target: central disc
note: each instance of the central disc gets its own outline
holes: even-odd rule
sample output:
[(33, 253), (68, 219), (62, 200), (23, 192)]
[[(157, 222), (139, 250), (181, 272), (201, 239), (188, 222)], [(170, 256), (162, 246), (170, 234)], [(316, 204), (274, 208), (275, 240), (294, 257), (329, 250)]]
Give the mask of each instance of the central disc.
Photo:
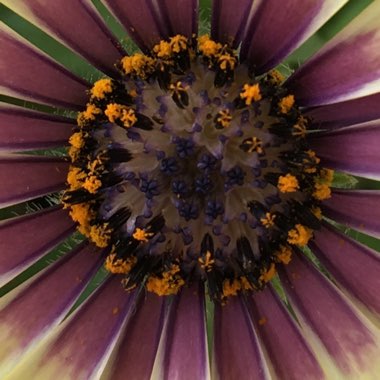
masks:
[(160, 295), (175, 294), (185, 284), (200, 280), (207, 281), (211, 297), (219, 300), (243, 290), (260, 289), (274, 276), (277, 263), (287, 264), (291, 260), (292, 246), (304, 246), (312, 236), (312, 230), (319, 227), (320, 201), (329, 197), (332, 172), (319, 166), (319, 160), (306, 144), (308, 120), (302, 116), (291, 94), (281, 85), (282, 77), (277, 71), (256, 79), (245, 65), (239, 64), (236, 55), (227, 45), (223, 46), (204, 36), (199, 38), (197, 47), (182, 36), (176, 36), (155, 46), (150, 57), (140, 54), (124, 58), (119, 65), (123, 80), (102, 79), (94, 84), (86, 110), (78, 116), (78, 129), (70, 138), (72, 165), (68, 178), (69, 189), (63, 197), (74, 220), (79, 223), (79, 230), (107, 253), (105, 265), (110, 272), (125, 274), (124, 285), (128, 289), (140, 284)]

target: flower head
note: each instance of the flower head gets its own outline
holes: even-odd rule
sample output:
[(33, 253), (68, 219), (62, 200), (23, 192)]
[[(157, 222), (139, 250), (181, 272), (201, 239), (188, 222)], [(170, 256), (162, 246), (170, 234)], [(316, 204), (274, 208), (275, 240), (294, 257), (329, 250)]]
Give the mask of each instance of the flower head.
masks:
[[(125, 52), (91, 1), (56, 0), (54, 4), (25, 0), (22, 6), (8, 0), (4, 4), (37, 24), (104, 73), (90, 82), (78, 77), (42, 53), (7, 26), (0, 27), (0, 42), (2, 50), (0, 84), (9, 95), (68, 111), (61, 117), (45, 108), (38, 111), (7, 104), (0, 105), (1, 147), (8, 152), (0, 157), (0, 199), (3, 206), (26, 215), (7, 218), (0, 227), (1, 270), (4, 298), (0, 322), (0, 373), (11, 378), (149, 378), (186, 379), (271, 377), (282, 379), (378, 378), (376, 360), (380, 347), (375, 321), (380, 312), (378, 254), (341, 232), (338, 222), (374, 236), (379, 233), (379, 194), (375, 191), (337, 189), (334, 171), (376, 179), (379, 173), (378, 134), (380, 66), (378, 20), (380, 1), (375, 2), (289, 77), (276, 66), (344, 5), (345, 0), (288, 1), (280, 6), (276, 0), (263, 2), (214, 0), (210, 34), (198, 34), (198, 0), (135, 1), (103, 0), (109, 11), (120, 21), (140, 50)], [(33, 264), (64, 241), (71, 242), (68, 253), (20, 287), (22, 272), (31, 266), (34, 273), (40, 269)], [(210, 366), (207, 335), (211, 328), (213, 339)], [(68, 145), (67, 154), (55, 148)]]

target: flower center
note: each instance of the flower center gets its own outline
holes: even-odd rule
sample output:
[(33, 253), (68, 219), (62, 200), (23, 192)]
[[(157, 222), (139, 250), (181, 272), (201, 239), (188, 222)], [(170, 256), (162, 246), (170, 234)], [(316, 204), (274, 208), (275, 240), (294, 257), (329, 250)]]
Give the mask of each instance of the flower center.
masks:
[(320, 202), (330, 196), (332, 171), (321, 167), (317, 155), (308, 148), (306, 140), (309, 122), (301, 113), (293, 97), (282, 84), (283, 79), (280, 73), (273, 71), (262, 77), (255, 77), (249, 67), (239, 63), (236, 53), (228, 46), (215, 42), (205, 35), (193, 41), (179, 35), (155, 45), (150, 56), (140, 54), (124, 57), (118, 65), (122, 75), (121, 80), (101, 79), (94, 84), (86, 110), (79, 114), (77, 129), (70, 139), (70, 155), (72, 163), (67, 180), (69, 188), (62, 197), (81, 233), (106, 251), (105, 268), (111, 272), (124, 275), (123, 283), (126, 289), (142, 286), (159, 295), (176, 294), (183, 285), (196, 281), (206, 281), (212, 299), (222, 300), (241, 291), (260, 290), (276, 274), (276, 265), (289, 263), (294, 246), (305, 246), (321, 222)]

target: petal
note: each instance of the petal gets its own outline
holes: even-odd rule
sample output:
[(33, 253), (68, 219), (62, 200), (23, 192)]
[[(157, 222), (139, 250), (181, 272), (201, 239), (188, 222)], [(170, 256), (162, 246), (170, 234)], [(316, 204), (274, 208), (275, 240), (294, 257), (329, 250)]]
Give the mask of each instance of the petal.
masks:
[(57, 157), (29, 156), (22, 155), (0, 155), (0, 206), (3, 207), (44, 195), (64, 189), (69, 165), (64, 159)]
[(203, 288), (194, 286), (190, 288), (184, 288), (179, 296), (176, 296), (173, 305), (171, 306), (164, 346), (165, 350), (163, 368), (163, 378), (168, 380), (177, 379), (185, 380), (198, 379), (203, 379), (205, 380), (210, 378), (209, 369), (205, 313), (205, 307), (204, 292)]
[(2, 376), (15, 365), (22, 355), (37, 341), (41, 340), (53, 328), (57, 326), (70, 309), (77, 298), (101, 264), (101, 257), (96, 249), (92, 246), (85, 244), (67, 254), (33, 281), (7, 305), (1, 310), (0, 337), (2, 344), (0, 350), (0, 361), (1, 365), (0, 376)]
[(112, 75), (118, 73), (113, 64), (122, 57), (121, 49), (117, 41), (112, 35), (102, 20), (89, 0), (56, 0), (52, 2), (48, 0), (21, 0), (16, 2), (12, 0), (3, 0), (3, 3), (8, 7), (41, 28), (47, 33), (55, 37), (78, 53), (103, 72)]
[(373, 120), (380, 119), (380, 93), (376, 93), (365, 97), (349, 100), (344, 102), (321, 106), (306, 111), (305, 115), (313, 119), (313, 127), (319, 129), (344, 127)]
[(375, 236), (380, 237), (380, 191), (368, 190), (333, 190), (333, 197), (323, 202), (323, 214), (335, 221), (364, 232)]
[(70, 235), (74, 230), (74, 224), (66, 210), (55, 207), (28, 215), (7, 220), (0, 223), (0, 250), (3, 254), (0, 257), (0, 284), (4, 284), (13, 277), (20, 273), (30, 265), (36, 261)]
[(295, 322), (286, 309), (284, 305), (272, 289), (268, 288), (260, 292), (256, 292), (253, 296), (248, 299), (248, 306), (257, 332), (262, 341), (266, 351), (278, 379), (284, 379), (291, 374), (293, 380), (300, 379), (325, 379), (324, 374), (317, 361), (303, 337), (301, 332)]
[(198, 0), (162, 0), (160, 3), (160, 10), (162, 14), (165, 25), (168, 25), (169, 35), (172, 36), (179, 34), (183, 35), (191, 39), (195, 33), (197, 36), (198, 26)]
[(10, 374), (9, 379), (33, 378), (38, 379), (51, 379), (58, 378), (62, 380), (81, 380), (99, 378), (120, 333), (134, 305), (134, 295), (125, 292), (120, 282), (120, 277), (112, 276), (110, 280), (106, 281), (69, 319), (65, 320), (55, 332), (53, 338), (47, 343), (41, 346)]
[(24, 109), (25, 108), (8, 105), (4, 103), (0, 103), (0, 150), (24, 150), (49, 148), (62, 146), (68, 144), (68, 140), (72, 132), (72, 127), (75, 126), (75, 121), (71, 119)]
[(257, 3), (252, 0), (237, 0), (233, 1), (227, 0), (213, 0), (211, 30), (211, 36), (213, 39), (222, 43), (230, 43), (235, 48), (237, 48), (243, 38), (246, 27), (247, 20), (253, 5)]
[(380, 152), (379, 148), (380, 142), (380, 121), (378, 120), (373, 122), (369, 122), (364, 124), (351, 127), (347, 127), (321, 135), (310, 138), (310, 145), (321, 159), (323, 165), (353, 174), (376, 179), (380, 179), (380, 169), (379, 165), (380, 157)]
[(25, 40), (18, 36), (9, 28), (2, 24), (0, 26), (0, 47), (2, 52), (7, 52), (7, 54), (2, 54), (0, 64), (0, 70), (2, 74), (0, 77), (0, 90), (7, 95), (17, 95), (24, 99), (45, 103), (50, 105), (73, 109), (81, 109), (87, 100), (86, 91), (88, 84), (83, 80), (75, 76), (63, 67), (44, 54), (39, 51)]
[(214, 334), (213, 373), (213, 377), (223, 380), (235, 379), (254, 380), (264, 379), (268, 378), (267, 370), (261, 353), (259, 347), (257, 337), (253, 329), (251, 321), (245, 304), (239, 297), (231, 297), (225, 306), (215, 305)]
[(255, 74), (261, 74), (276, 66), (288, 55), (313, 34), (347, 2), (347, 0), (310, 0), (306, 1), (292, 0), (283, 1), (280, 6), (277, 0), (267, 0), (262, 2), (257, 8), (252, 18), (243, 42), (241, 55), (243, 59), (247, 59), (250, 64), (255, 68)]
[(379, 292), (380, 286), (380, 258), (378, 253), (359, 243), (339, 232), (326, 223), (321, 230), (315, 233), (315, 240), (310, 246), (320, 261), (347, 291), (354, 296), (367, 307), (379, 315), (380, 315), (380, 296)]
[(286, 85), (296, 96), (298, 104), (304, 106), (312, 106), (339, 102), (369, 95), (378, 92), (380, 87), (380, 25), (379, 21), (380, 11), (380, 2), (376, 1), (370, 5), (343, 30), (329, 42), (314, 56), (309, 60), (297, 71), (291, 76)]
[(136, 379), (149, 379), (151, 375), (163, 326), (165, 305), (164, 298), (148, 292), (145, 296), (141, 297), (140, 303), (137, 306), (136, 311), (129, 321), (126, 329), (126, 333), (122, 340), (115, 356), (115, 359), (108, 370), (107, 378), (114, 380), (123, 380), (128, 378), (132, 373)]
[(103, 0), (104, 3), (125, 28), (128, 33), (134, 40), (137, 44), (144, 52), (149, 53), (151, 48), (163, 38), (169, 37), (169, 32), (165, 26), (160, 21), (160, 16), (152, 0), (131, 0), (127, 1), (121, 0)]
[[(300, 322), (302, 327), (309, 338), (309, 342), (313, 345), (317, 351), (321, 351), (316, 342), (316, 336), (326, 349), (330, 358), (336, 363), (338, 370), (344, 373), (341, 378), (363, 378), (375, 379), (372, 372), (375, 366), (375, 362), (378, 355), (378, 346), (372, 331), (372, 326), (370, 322), (359, 318), (359, 314), (347, 303), (342, 295), (333, 284), (316, 269), (300, 254), (295, 256), (289, 265), (284, 266), (284, 270), (279, 273), (288, 296)], [(326, 378), (338, 378), (330, 373)], [(331, 366), (324, 368), (327, 372), (332, 370)], [(325, 366), (326, 362), (321, 364)]]

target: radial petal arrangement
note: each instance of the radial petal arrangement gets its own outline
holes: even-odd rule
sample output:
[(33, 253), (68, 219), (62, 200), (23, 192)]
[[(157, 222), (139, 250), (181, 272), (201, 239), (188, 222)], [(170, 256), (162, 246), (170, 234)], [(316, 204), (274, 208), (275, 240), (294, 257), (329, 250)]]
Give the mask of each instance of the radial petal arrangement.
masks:
[[(347, 4), (348, 0), (289, 0), (280, 5), (276, 0), (210, 0), (210, 25), (204, 25), (204, 8), (198, 0), (92, 1), (5, 0), (0, 7), (37, 28), (89, 63), (104, 76), (93, 81), (90, 73), (82, 78), (42, 51), (0, 17), (0, 223), (0, 377), (6, 379), (185, 379), (275, 379), (279, 380), (328, 379), (379, 379), (380, 254), (349, 236), (359, 231), (378, 241), (380, 230), (380, 192), (366, 188), (343, 189), (339, 181), (340, 172), (372, 180), (372, 188), (379, 178), (380, 10), (380, 0), (375, 0), (291, 75), (281, 63)], [(113, 34), (117, 21), (127, 34), (122, 41)], [(201, 35), (199, 25), (211, 32)]]

